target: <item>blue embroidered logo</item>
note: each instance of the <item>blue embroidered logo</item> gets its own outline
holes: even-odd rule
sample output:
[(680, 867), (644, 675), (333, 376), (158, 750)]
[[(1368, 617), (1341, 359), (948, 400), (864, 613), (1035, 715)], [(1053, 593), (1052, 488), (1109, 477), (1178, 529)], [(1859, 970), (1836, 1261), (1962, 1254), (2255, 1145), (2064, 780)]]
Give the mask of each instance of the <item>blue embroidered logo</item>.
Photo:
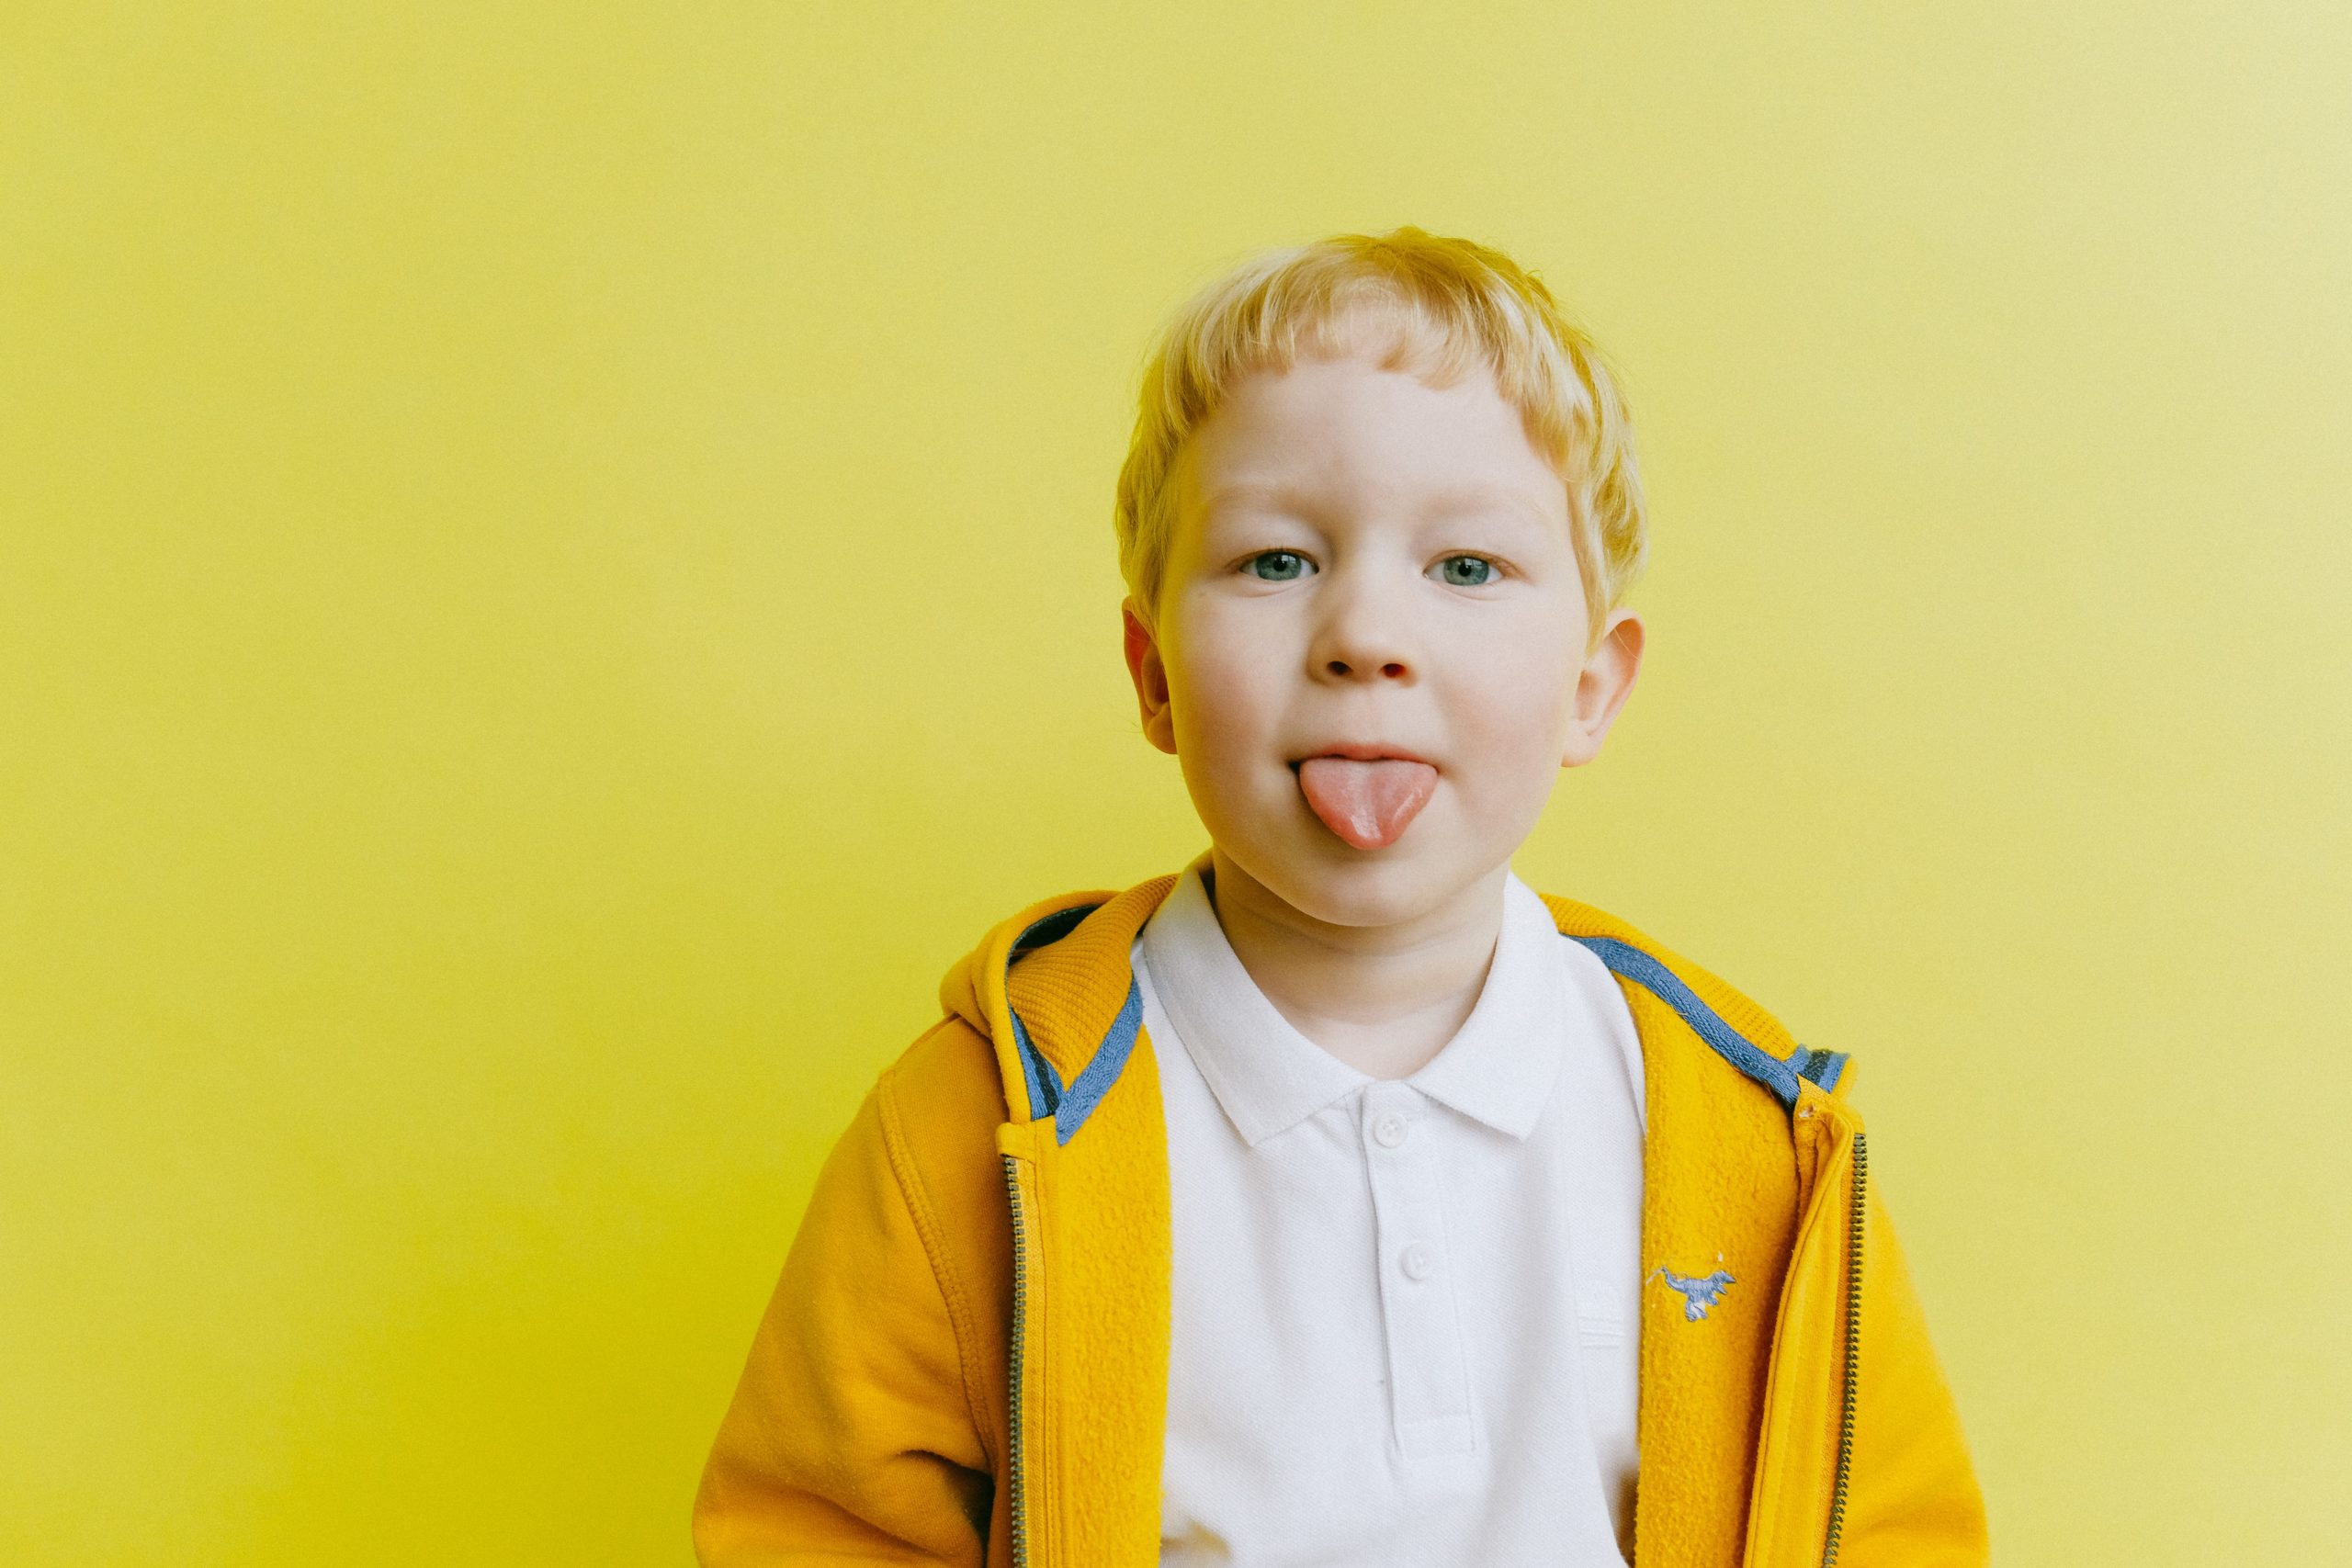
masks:
[(1718, 1303), (1724, 1291), (1736, 1280), (1731, 1273), (1719, 1269), (1707, 1277), (1696, 1278), (1685, 1276), (1665, 1268), (1655, 1270), (1656, 1277), (1662, 1277), (1668, 1286), (1683, 1296), (1686, 1321), (1696, 1322), (1705, 1318), (1710, 1309)]

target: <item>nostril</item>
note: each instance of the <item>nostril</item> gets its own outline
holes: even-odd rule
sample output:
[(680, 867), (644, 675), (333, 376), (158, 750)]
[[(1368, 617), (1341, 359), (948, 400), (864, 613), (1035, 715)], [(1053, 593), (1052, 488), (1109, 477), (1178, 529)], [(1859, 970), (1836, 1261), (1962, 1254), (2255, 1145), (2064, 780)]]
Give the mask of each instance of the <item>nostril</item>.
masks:
[(1405, 668), (1399, 663), (1391, 662), (1383, 666), (1383, 674), (1392, 677), (1400, 676), (1405, 673)]

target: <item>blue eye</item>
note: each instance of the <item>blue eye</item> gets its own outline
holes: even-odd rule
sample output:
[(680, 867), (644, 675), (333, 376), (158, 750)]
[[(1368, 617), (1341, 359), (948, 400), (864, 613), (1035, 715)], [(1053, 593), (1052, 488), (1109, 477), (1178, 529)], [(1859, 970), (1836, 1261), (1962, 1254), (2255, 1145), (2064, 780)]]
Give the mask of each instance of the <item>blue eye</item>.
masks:
[(1285, 550), (1270, 550), (1252, 557), (1245, 564), (1245, 570), (1264, 581), (1293, 581), (1306, 574), (1309, 565), (1304, 557), (1295, 552)]
[(1480, 586), (1491, 581), (1495, 574), (1494, 563), (1482, 557), (1468, 555), (1456, 555), (1446, 558), (1440, 565), (1442, 581), (1454, 586)]

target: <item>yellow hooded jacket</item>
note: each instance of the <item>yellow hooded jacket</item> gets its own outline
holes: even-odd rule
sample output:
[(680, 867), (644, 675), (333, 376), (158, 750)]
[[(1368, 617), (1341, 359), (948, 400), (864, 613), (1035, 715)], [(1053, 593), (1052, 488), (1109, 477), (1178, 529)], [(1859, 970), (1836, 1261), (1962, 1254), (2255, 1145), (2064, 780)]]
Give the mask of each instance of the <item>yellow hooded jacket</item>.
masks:
[[(1176, 881), (1165, 875), (1125, 891), (1063, 895), (1001, 922), (942, 981), (943, 1019), (883, 1072), (824, 1166), (705, 1472), (694, 1513), (694, 1541), (706, 1568), (890, 1562), (995, 1568), (1138, 1568), (1158, 1562), (1170, 1325), (1170, 1174), (1158, 1071), (1128, 960), (1131, 941)], [(1731, 987), (1597, 909), (1546, 895), (1560, 932), (1594, 951), (1620, 979), (1643, 1043), (1646, 1103), (1635, 1551), (1639, 1568), (1703, 1564), (1942, 1568), (1986, 1561), (1984, 1510), (1951, 1398), (1888, 1220), (1868, 1180), (1864, 1129), (1845, 1098), (1845, 1058), (1797, 1045), (1777, 1021)]]

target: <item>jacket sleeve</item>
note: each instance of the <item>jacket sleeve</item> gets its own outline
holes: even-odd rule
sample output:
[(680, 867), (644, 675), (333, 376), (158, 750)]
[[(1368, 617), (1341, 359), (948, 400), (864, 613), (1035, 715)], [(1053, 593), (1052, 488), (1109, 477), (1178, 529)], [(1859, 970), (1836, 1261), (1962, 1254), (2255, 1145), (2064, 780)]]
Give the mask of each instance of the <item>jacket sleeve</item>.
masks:
[(1863, 1288), (1859, 1341), (1861, 1348), (1849, 1498), (1838, 1562), (1841, 1568), (1981, 1568), (1989, 1556), (1984, 1508), (1955, 1406), (1890, 1218), (1872, 1182), (1865, 1186)]
[(883, 1075), (825, 1162), (705, 1470), (693, 1514), (693, 1540), (703, 1568), (884, 1563), (981, 1567), (993, 1501), (993, 1475), (971, 1412), (952, 1312), (904, 1186), (903, 1145)]

